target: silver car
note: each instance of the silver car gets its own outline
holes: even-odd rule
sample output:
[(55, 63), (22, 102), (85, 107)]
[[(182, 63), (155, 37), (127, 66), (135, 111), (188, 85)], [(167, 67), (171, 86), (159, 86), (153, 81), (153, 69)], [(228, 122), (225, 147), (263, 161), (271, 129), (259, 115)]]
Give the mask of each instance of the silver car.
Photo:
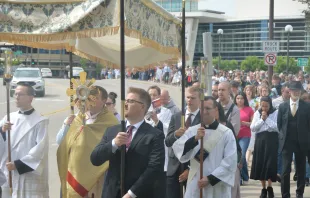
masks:
[(16, 88), (18, 84), (27, 84), (31, 85), (34, 89), (36, 93), (36, 96), (41, 96), (42, 98), (45, 94), (45, 83), (44, 79), (43, 79), (39, 68), (19, 68), (15, 70), (12, 81), (11, 80), (10, 96), (13, 97)]

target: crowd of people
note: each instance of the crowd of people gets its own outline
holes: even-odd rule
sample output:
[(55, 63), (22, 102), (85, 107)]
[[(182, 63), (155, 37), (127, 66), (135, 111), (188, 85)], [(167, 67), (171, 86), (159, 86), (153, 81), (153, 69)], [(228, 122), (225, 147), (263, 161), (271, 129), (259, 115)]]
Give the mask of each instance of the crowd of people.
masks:
[[(260, 198), (274, 198), (272, 182), (281, 182), (281, 193), (283, 198), (290, 198), (290, 177), (292, 160), (295, 164), (295, 175), (293, 179), (297, 181), (296, 198), (303, 197), (305, 186), (309, 186), (310, 170), (310, 109), (309, 76), (301, 72), (295, 75), (285, 73), (273, 74), (270, 85), (265, 71), (245, 72), (237, 70), (233, 72), (216, 71), (212, 79), (212, 96), (205, 96), (201, 102), (201, 90), (199, 84), (199, 72), (187, 70), (192, 73), (184, 78), (187, 87), (185, 93), (185, 114), (183, 119), (181, 110), (173, 101), (168, 90), (161, 89), (160, 84), (155, 83), (146, 90), (130, 87), (127, 92), (124, 109), (126, 121), (126, 131), (122, 130), (120, 114), (116, 110), (117, 95), (113, 92), (109, 93), (101, 86), (92, 86), (89, 90), (94, 102), (85, 113), (79, 112), (66, 118), (61, 126), (56, 138), (58, 146), (57, 157), (59, 176), (61, 182), (60, 197), (129, 198), (179, 198), (185, 189), (184, 198), (199, 198), (201, 189), (204, 198), (240, 197), (240, 186), (248, 184), (249, 179), (260, 181), (262, 186)], [(13, 198), (48, 197), (48, 119), (40, 115), (32, 106), (34, 91), (32, 87), (26, 84), (20, 84), (15, 91), (16, 104), (20, 111), (11, 113), (11, 123), (4, 117), (0, 123), (0, 181), (3, 198), (10, 197), (9, 171), (12, 171)], [(182, 82), (179, 71), (166, 66), (162, 69), (157, 68), (147, 75), (151, 81), (161, 81), (165, 83)], [(124, 181), (120, 181), (122, 147), (125, 146), (125, 174)], [(8, 163), (7, 136), (7, 130), (11, 130), (11, 153), (12, 161)], [(136, 79), (137, 73), (126, 72), (127, 77)], [(125, 194), (121, 195), (120, 184), (124, 185)], [(203, 177), (200, 178), (200, 166), (203, 166)], [(202, 151), (203, 161), (199, 160)], [(204, 139), (201, 151), (201, 139)], [(174, 81), (175, 74), (178, 80)]]

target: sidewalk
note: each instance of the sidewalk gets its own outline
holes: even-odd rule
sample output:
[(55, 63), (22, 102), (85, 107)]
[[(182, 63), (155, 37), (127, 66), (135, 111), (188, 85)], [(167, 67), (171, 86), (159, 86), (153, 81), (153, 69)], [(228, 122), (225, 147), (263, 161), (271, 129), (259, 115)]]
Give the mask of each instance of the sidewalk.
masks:
[[(241, 186), (241, 198), (258, 198), (260, 195), (262, 187), (261, 188), (261, 183), (258, 181), (250, 180), (248, 185), (244, 186)], [(281, 198), (281, 190), (280, 183), (273, 183), (273, 187), (275, 195), (275, 197)], [(291, 197), (294, 198), (296, 197), (295, 190), (296, 190), (296, 186), (297, 184), (292, 179), (291, 181), (291, 189), (290, 187), (291, 193)], [(305, 186), (304, 198), (310, 198), (310, 186), (306, 187)], [(291, 174), (291, 178), (293, 178), (293, 174)]]

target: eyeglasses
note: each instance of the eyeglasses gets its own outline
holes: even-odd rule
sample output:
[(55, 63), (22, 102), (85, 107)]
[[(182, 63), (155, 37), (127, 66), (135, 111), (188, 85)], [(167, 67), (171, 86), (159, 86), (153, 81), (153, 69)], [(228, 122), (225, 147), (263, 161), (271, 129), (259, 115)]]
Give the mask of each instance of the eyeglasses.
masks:
[(132, 99), (127, 99), (126, 98), (125, 103), (132, 104), (136, 103), (143, 104), (145, 103)]
[(106, 106), (109, 106), (115, 103), (106, 103), (105, 102)]

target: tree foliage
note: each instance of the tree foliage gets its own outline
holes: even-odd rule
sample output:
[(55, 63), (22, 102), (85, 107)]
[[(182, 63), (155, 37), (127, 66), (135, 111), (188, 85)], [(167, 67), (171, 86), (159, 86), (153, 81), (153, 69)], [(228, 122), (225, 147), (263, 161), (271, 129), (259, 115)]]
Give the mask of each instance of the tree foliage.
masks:
[(20, 59), (16, 58), (13, 58), (12, 61), (12, 65), (14, 66), (22, 64), (21, 63)]
[(287, 57), (283, 56), (278, 56), (277, 59), (277, 64), (274, 68), (274, 70), (276, 73), (280, 73), (285, 71), (287, 70), (287, 72), (297, 73), (301, 68), (297, 66), (297, 60), (296, 62), (295, 58), (290, 58), (289, 61), (289, 65), (288, 69), (286, 66), (287, 66)]
[[(234, 60), (220, 60), (220, 70), (222, 70), (226, 71), (238, 69), (239, 66), (238, 61)], [(218, 65), (218, 59), (219, 61), (218, 57), (214, 57), (216, 58), (213, 58), (213, 64), (215, 67), (216, 69)]]
[(267, 66), (265, 64), (264, 66), (264, 62), (263, 59), (261, 59), (255, 56), (248, 56), (246, 59), (241, 62), (241, 70), (248, 71), (255, 71), (256, 69), (263, 70), (267, 70)]
[(88, 60), (84, 58), (81, 58), (80, 60), (80, 64), (81, 66), (84, 70), (85, 71), (87, 66)]

